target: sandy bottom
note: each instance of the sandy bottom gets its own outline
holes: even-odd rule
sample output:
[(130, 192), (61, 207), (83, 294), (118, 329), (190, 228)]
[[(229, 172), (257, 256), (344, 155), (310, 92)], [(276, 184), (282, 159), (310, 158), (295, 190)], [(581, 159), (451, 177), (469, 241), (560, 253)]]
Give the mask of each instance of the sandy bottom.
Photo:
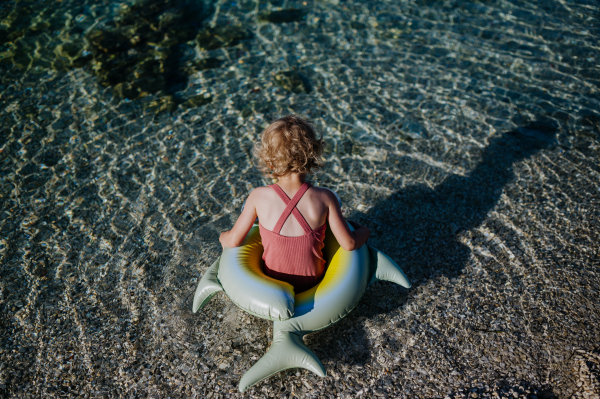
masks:
[[(131, 100), (120, 98), (113, 87), (103, 86), (90, 63), (80, 68), (54, 67), (60, 40), (84, 40), (79, 25), (95, 20), (109, 25), (117, 3), (66, 1), (60, 3), (34, 2), (29, 14), (46, 6), (63, 26), (49, 33), (35, 17), (25, 28), (7, 19), (2, 22), (0, 57), (0, 397), (13, 398), (140, 398), (239, 397), (237, 381), (270, 347), (272, 324), (241, 312), (221, 293), (198, 315), (190, 312), (197, 280), (219, 254), (218, 233), (232, 226), (251, 188), (267, 183), (252, 165), (250, 149), (269, 120), (285, 113), (299, 113), (313, 119), (326, 140), (325, 167), (311, 182), (338, 191), (348, 217), (372, 228), (370, 243), (396, 260), (414, 284), (410, 291), (382, 281), (370, 287), (358, 307), (339, 324), (305, 338), (327, 368), (328, 377), (321, 379), (301, 369), (284, 371), (251, 388), (245, 396), (317, 398), (349, 397), (458, 398), (476, 397), (598, 398), (600, 394), (600, 94), (599, 8), (597, 2), (531, 1), (296, 1), (217, 3), (207, 23), (245, 27), (251, 34), (237, 44), (204, 51), (193, 40), (179, 49), (186, 62), (214, 58), (211, 68), (190, 72), (171, 98), (161, 91)], [(293, 22), (268, 22), (258, 14), (280, 9), (302, 8), (307, 13)], [(18, 29), (30, 29), (22, 41), (7, 42)], [(24, 44), (32, 51), (18, 54)]]

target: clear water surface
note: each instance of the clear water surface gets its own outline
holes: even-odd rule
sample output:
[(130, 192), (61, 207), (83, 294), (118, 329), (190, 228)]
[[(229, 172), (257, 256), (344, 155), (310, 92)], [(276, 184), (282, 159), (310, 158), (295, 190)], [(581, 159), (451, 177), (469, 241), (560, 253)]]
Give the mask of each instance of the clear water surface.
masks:
[(277, 116), (295, 112), (313, 120), (326, 141), (325, 167), (311, 180), (339, 192), (349, 216), (373, 228), (371, 242), (398, 261), (416, 286), (410, 292), (382, 284), (370, 290), (361, 305), (345, 322), (308, 340), (332, 374), (323, 381), (294, 369), (253, 388), (252, 395), (376, 395), (443, 397), (468, 390), (510, 386), (545, 390), (562, 397), (590, 388), (569, 373), (568, 353), (575, 346), (592, 352), (598, 340), (597, 307), (600, 87), (600, 7), (596, 1), (320, 0), (227, 1), (149, 0), (130, 1), (26, 0), (0, 3), (0, 396), (174, 397), (234, 394), (238, 379), (268, 348), (270, 324), (243, 314), (222, 295), (201, 314), (191, 314), (191, 296), (198, 278), (219, 254), (218, 232), (230, 227), (250, 189), (268, 183), (252, 165), (251, 149), (263, 128)]

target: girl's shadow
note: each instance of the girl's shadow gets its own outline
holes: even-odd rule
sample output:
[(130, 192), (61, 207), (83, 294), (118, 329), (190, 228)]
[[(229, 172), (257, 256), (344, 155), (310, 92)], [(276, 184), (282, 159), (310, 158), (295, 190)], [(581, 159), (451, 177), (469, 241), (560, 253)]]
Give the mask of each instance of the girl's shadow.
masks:
[[(443, 275), (451, 278), (457, 276), (465, 266), (470, 254), (469, 248), (458, 241), (457, 236), (461, 231), (476, 228), (484, 221), (488, 213), (499, 200), (503, 188), (514, 176), (512, 169), (514, 164), (555, 143), (556, 125), (550, 121), (539, 120), (528, 125), (503, 134), (491, 141), (482, 154), (482, 161), (466, 176), (452, 175), (434, 189), (421, 185), (412, 186), (398, 191), (386, 199), (378, 203), (365, 214), (355, 213), (351, 216), (370, 226), (377, 234), (377, 248), (393, 258), (406, 274), (413, 285), (413, 289), (434, 276)], [(390, 283), (379, 282), (369, 288), (358, 307), (340, 325), (319, 334), (319, 340), (332, 341), (330, 345), (324, 345), (323, 358), (336, 362), (345, 361), (361, 365), (371, 361), (371, 350), (365, 328), (355, 328), (362, 321), (371, 322), (380, 315), (405, 305), (408, 295), (406, 290)], [(350, 334), (345, 342), (339, 339), (347, 330)]]

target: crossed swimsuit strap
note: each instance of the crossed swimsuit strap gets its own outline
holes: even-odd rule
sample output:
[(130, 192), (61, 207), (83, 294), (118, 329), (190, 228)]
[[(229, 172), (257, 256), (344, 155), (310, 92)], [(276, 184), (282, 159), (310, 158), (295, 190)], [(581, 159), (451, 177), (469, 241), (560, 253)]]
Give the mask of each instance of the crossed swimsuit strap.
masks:
[(311, 186), (309, 183), (304, 183), (291, 200), (283, 190), (276, 184), (270, 185), (280, 197), (286, 204), (286, 208), (282, 213), (273, 230), (275, 233), (279, 234), (283, 226), (291, 213), (292, 213), (303, 229), (305, 234), (309, 234), (313, 231), (310, 226), (296, 207), (297, 204), (304, 194)]

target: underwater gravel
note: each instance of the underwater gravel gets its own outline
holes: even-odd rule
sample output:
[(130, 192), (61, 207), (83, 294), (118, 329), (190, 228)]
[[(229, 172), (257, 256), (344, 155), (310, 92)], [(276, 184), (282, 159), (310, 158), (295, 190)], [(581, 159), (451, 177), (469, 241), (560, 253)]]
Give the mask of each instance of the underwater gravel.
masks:
[[(600, 9), (596, 2), (522, 1), (275, 1), (203, 2), (200, 22), (168, 8), (186, 2), (159, 1), (146, 21), (123, 21), (132, 3), (63, 1), (28, 1), (0, 4), (0, 361), (0, 397), (171, 398), (281, 397), (292, 398), (382, 397), (387, 398), (596, 398), (600, 397), (600, 144), (598, 20)], [(273, 333), (271, 324), (240, 311), (221, 293), (198, 315), (191, 312), (193, 293), (200, 276), (219, 254), (218, 233), (231, 227), (250, 189), (267, 183), (251, 165), (251, 146), (271, 118), (295, 112), (312, 118), (326, 140), (325, 167), (312, 181), (339, 192), (347, 216), (371, 227), (371, 244), (396, 260), (414, 284), (410, 291), (383, 281), (370, 286), (358, 307), (340, 323), (304, 338), (324, 364), (328, 375), (322, 379), (299, 369), (283, 371), (241, 394), (236, 390), (240, 378), (267, 350)], [(123, 41), (112, 54), (102, 54), (106, 37), (118, 34)], [(187, 30), (173, 40), (169, 23), (183, 23)], [(109, 76), (108, 61), (119, 63), (123, 76)], [(130, 59), (146, 60), (148, 69), (133, 69)]]

